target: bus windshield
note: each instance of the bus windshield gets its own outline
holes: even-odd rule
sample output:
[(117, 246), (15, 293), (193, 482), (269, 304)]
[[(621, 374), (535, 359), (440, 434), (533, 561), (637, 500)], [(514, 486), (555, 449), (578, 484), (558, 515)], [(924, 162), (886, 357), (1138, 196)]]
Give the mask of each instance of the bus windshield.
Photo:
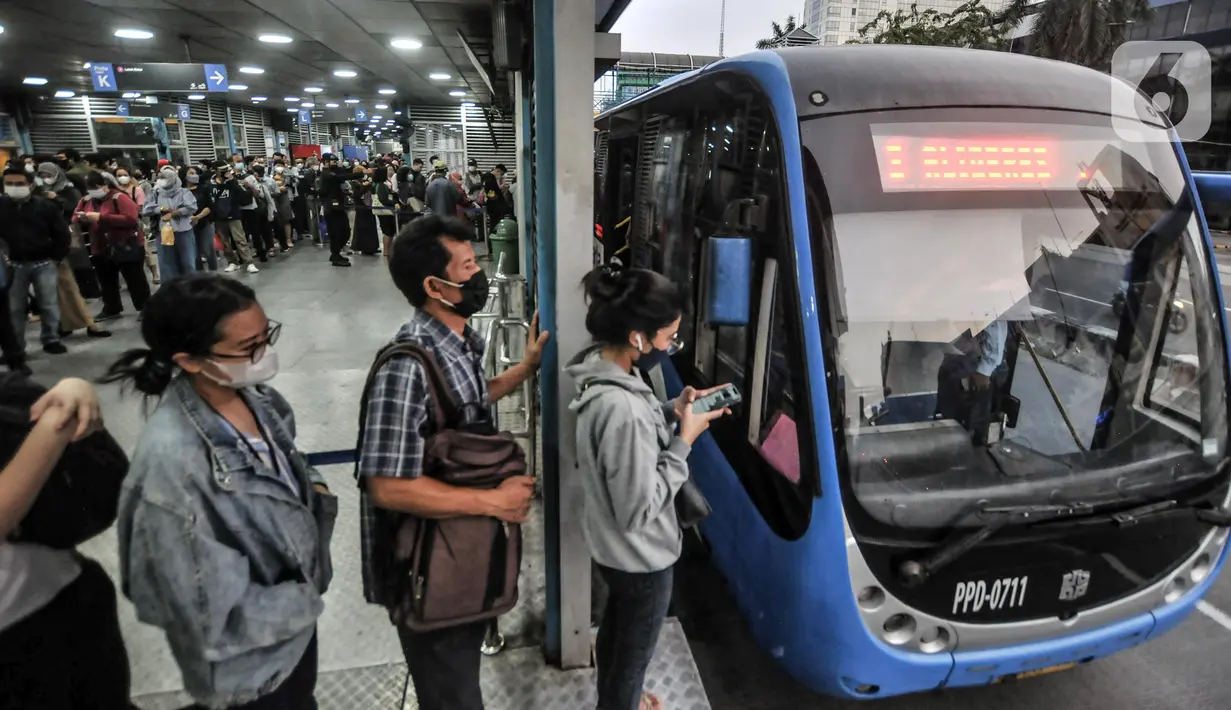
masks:
[(932, 528), (978, 523), (982, 507), (1025, 504), (1111, 505), (1172, 495), (1210, 477), (1227, 451), (1223, 337), (1209, 260), (1181, 166), (1163, 129), (1145, 125), (1115, 131), (1106, 116), (1042, 110), (923, 109), (826, 117), (802, 122), (803, 145), (820, 171), (809, 171), (808, 188), (816, 205), (811, 236), (824, 274), (818, 281), (826, 342), (839, 372), (835, 401), (843, 424), (844, 492), (875, 520), (891, 526)]

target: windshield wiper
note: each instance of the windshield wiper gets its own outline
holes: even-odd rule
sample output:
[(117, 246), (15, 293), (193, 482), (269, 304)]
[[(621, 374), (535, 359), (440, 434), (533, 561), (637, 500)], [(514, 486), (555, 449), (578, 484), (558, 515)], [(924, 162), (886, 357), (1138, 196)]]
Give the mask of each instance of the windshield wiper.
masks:
[(1070, 505), (1034, 505), (983, 507), (978, 512), (997, 516), (994, 520), (967, 534), (955, 538), (934, 548), (922, 559), (904, 561), (898, 568), (899, 581), (908, 588), (922, 585), (936, 572), (960, 558), (984, 542), (1013, 521), (1030, 522), (1089, 515), (1094, 507), (1084, 503), (1075, 503)]

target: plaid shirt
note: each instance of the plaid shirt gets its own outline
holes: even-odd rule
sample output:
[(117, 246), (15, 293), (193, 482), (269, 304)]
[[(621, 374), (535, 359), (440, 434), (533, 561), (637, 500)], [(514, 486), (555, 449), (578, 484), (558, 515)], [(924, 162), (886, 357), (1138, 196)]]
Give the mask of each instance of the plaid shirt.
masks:
[[(358, 455), (358, 472), (361, 477), (381, 476), (409, 479), (421, 476), (425, 439), (432, 431), (428, 386), (423, 366), (412, 357), (400, 356), (387, 361), (375, 376), (364, 418), (364, 441)], [(483, 339), (467, 325), (462, 338), (428, 314), (417, 310), (411, 320), (400, 329), (393, 342), (414, 342), (434, 354), (467, 424), (488, 415), (490, 402), (486, 379), (482, 367)], [(361, 487), (361, 544), (365, 598), (376, 604), (376, 588), (373, 565), (374, 541), (379, 531), (379, 511), (371, 501), (366, 489)]]

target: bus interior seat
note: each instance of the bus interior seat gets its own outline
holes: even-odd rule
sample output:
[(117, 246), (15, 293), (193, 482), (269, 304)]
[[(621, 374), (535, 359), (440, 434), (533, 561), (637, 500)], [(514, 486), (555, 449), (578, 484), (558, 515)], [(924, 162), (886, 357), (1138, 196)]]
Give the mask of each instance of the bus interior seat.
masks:
[(970, 433), (954, 420), (933, 421), (861, 428), (846, 435), (847, 453), (851, 466), (853, 479), (857, 482), (874, 483), (931, 476), (959, 466), (970, 459), (972, 450)]
[(800, 458), (797, 426), (794, 420), (783, 412), (778, 411), (767, 428), (768, 432), (763, 438), (757, 449), (761, 456), (773, 469), (793, 483), (800, 483)]

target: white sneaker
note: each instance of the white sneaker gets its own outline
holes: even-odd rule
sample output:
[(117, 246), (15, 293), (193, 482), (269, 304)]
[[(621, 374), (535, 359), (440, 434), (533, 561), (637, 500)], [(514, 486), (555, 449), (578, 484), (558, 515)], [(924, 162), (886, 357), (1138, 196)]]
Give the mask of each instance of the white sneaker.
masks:
[(254, 274), (259, 272), (258, 267), (254, 263), (250, 263), (247, 267), (247, 273)]
[(232, 263), (227, 266), (224, 271), (226, 273), (232, 273), (236, 271), (240, 268), (239, 265)]

